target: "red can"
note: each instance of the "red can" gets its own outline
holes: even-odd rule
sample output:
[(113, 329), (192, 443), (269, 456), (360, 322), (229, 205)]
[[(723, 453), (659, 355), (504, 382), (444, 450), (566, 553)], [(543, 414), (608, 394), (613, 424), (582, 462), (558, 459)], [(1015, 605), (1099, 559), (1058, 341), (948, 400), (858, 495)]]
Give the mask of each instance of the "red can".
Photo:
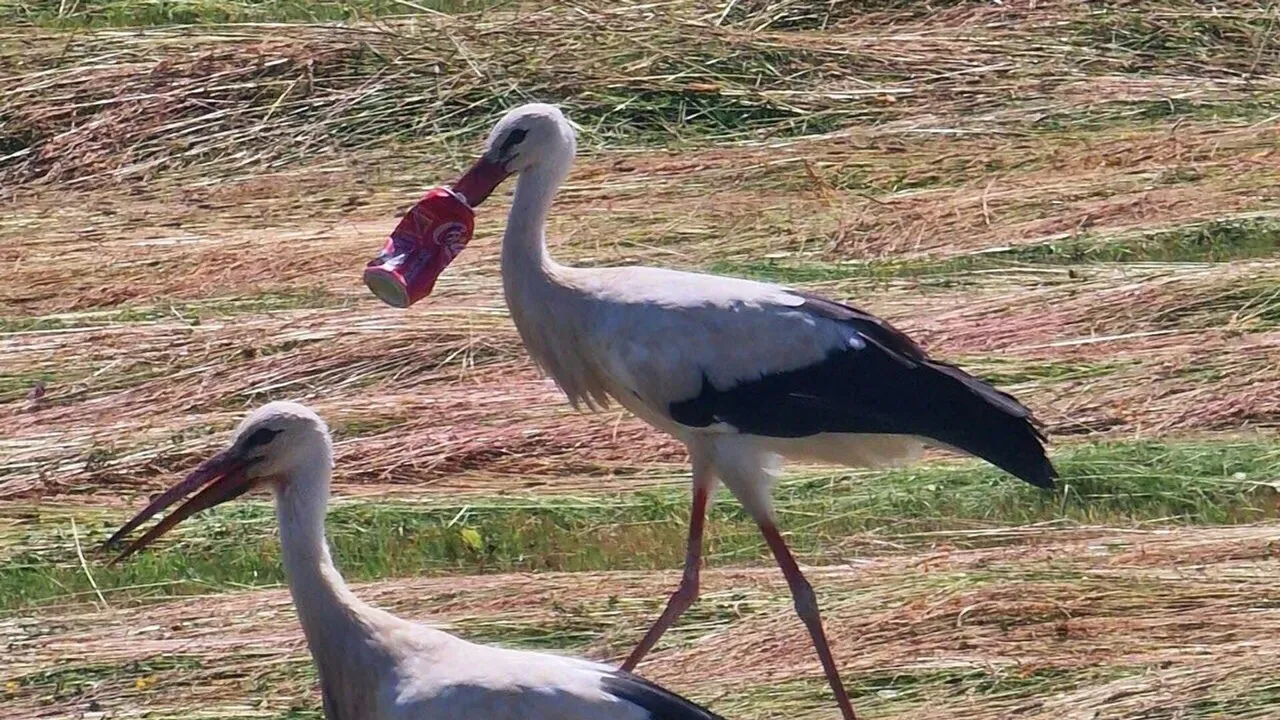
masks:
[(467, 202), (449, 188), (439, 187), (431, 190), (404, 216), (387, 240), (380, 255), (368, 263), (363, 275), (364, 282), (377, 297), (387, 304), (399, 308), (406, 308), (430, 294), (437, 279), (450, 262), (459, 254), (472, 237), (474, 226), (474, 212)]

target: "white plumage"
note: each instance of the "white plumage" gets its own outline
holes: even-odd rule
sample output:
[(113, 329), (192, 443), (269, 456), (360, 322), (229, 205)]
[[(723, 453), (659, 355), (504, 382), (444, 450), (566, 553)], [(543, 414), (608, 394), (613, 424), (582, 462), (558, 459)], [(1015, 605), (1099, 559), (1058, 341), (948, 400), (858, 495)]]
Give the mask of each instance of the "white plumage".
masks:
[(858, 466), (892, 464), (915, 458), (929, 444), (978, 455), (1034, 485), (1052, 488), (1054, 475), (1029, 409), (953, 366), (931, 359), (906, 336), (862, 310), (773, 284), (643, 267), (589, 269), (560, 266), (547, 255), (543, 230), (553, 197), (572, 165), (576, 147), (574, 128), (553, 105), (529, 104), (510, 111), (491, 130), (483, 156), (454, 187), (476, 207), (510, 174), (519, 175), (501, 251), (504, 294), (516, 326), (532, 358), (552, 377), (574, 405), (598, 408), (615, 401), (687, 445), (693, 468), (694, 501), (684, 579), (662, 615), (622, 667), (632, 669), (696, 596), (705, 510), (717, 480), (723, 481), (756, 519), (792, 589), (798, 613), (807, 626), (845, 719), (854, 717), (825, 638), (813, 593), (775, 527), (770, 499), (773, 474), (782, 457), (805, 458)]
[(114, 544), (151, 516), (202, 486), (198, 494), (124, 550), (117, 561), (140, 549), (190, 515), (241, 495), (257, 486), (267, 486), (274, 492), (285, 568), (292, 597), (319, 675), (325, 715), (329, 720), (713, 720), (718, 716), (639, 677), (593, 662), (563, 656), (481, 646), (427, 626), (406, 621), (362, 602), (351, 592), (333, 564), (324, 532), (332, 463), (332, 444), (325, 422), (311, 410), (295, 403), (273, 402), (243, 420), (230, 447), (216, 455), (134, 517), (107, 542)]

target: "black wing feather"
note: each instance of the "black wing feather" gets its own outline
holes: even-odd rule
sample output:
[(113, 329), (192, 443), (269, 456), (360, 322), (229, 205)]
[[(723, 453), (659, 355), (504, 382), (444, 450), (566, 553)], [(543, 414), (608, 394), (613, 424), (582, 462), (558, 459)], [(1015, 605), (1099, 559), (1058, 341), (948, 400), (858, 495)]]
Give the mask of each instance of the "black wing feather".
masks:
[(614, 671), (603, 676), (601, 680), (602, 688), (611, 695), (629, 702), (648, 711), (652, 720), (725, 720), (709, 710), (662, 687), (633, 674), (620, 671)]
[(980, 457), (1033, 485), (1052, 489), (1056, 473), (1044, 450), (1045, 438), (1030, 410), (1013, 398), (955, 366), (930, 359), (908, 336), (868, 312), (803, 293), (796, 293), (806, 300), (801, 309), (850, 326), (867, 342), (863, 348), (835, 348), (819, 363), (790, 371), (768, 374), (721, 391), (704, 375), (700, 394), (668, 406), (674, 420), (691, 427), (704, 427), (721, 421), (744, 433), (773, 437), (804, 437), (822, 433), (902, 434), (924, 437)]
[(835, 302), (819, 296), (802, 291), (788, 290), (805, 300), (802, 309), (824, 318), (852, 326), (858, 331), (860, 335), (886, 351), (895, 355), (903, 362), (909, 364), (921, 362), (929, 360), (923, 350), (908, 336), (886, 321), (856, 307)]

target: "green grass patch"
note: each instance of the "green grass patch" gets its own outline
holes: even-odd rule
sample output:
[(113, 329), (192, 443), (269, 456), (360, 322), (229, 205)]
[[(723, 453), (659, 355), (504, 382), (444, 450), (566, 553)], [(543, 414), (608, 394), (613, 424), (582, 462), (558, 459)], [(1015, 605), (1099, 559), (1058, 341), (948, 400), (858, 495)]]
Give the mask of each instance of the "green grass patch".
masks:
[[(871, 531), (886, 535), (1069, 519), (1085, 523), (1123, 525), (1147, 521), (1206, 524), (1247, 522), (1275, 516), (1274, 490), (1254, 483), (1280, 475), (1280, 447), (1260, 442), (1174, 444), (1134, 443), (1082, 446), (1055, 454), (1066, 489), (1042, 493), (978, 462), (929, 466), (879, 473), (801, 475), (781, 483), (775, 494), (780, 521), (800, 554), (817, 559), (849, 535)], [(336, 504), (329, 516), (329, 536), (342, 569), (353, 580), (410, 575), (550, 570), (561, 571), (674, 568), (683, 562), (689, 495), (683, 488), (667, 488), (621, 496), (502, 499), (422, 503), (348, 501)], [(213, 510), (174, 533), (178, 541), (144, 553), (117, 568), (91, 567), (98, 584), (118, 602), (154, 596), (182, 595), (279, 584), (283, 580), (274, 515), (268, 503), (250, 502)], [(83, 544), (99, 542), (124, 520), (124, 514), (34, 507), (30, 516), (16, 514), (0, 537), (0, 607), (10, 611), (55, 602), (90, 602), (92, 590), (74, 552), (70, 513), (75, 512)], [(768, 557), (755, 526), (737, 503), (727, 499), (715, 505), (709, 550), (713, 562), (762, 562)]]
[(99, 663), (71, 663), (56, 669), (36, 672), (5, 680), (7, 694), (36, 693), (43, 702), (64, 702), (80, 700), (99, 692), (105, 684), (121, 684), (125, 681), (151, 677), (157, 674), (189, 671), (202, 668), (202, 661), (194, 656), (155, 656), (146, 660), (115, 665)]
[(1121, 235), (1083, 236), (938, 259), (878, 260), (838, 262), (798, 261), (781, 258), (740, 261), (716, 261), (707, 266), (707, 271), (789, 284), (808, 284), (856, 279), (878, 281), (897, 279), (942, 279), (966, 273), (1008, 270), (1030, 267), (1065, 267), (1104, 263), (1208, 262), (1223, 263), (1246, 259), (1280, 256), (1280, 220), (1272, 215), (1214, 221)]
[(1054, 27), (1062, 41), (1077, 46), (1091, 58), (1100, 51), (1110, 58), (1109, 67), (1125, 72), (1143, 73), (1155, 70), (1196, 69), (1205, 74), (1217, 74), (1226, 71), (1253, 73), (1264, 62), (1272, 62), (1273, 53), (1267, 54), (1266, 39), (1274, 33), (1274, 17), (1260, 6), (1254, 11), (1223, 13), (1195, 13), (1196, 4), (1180, 2), (1181, 12), (1166, 6), (1165, 12), (1153, 13), (1149, 7), (1100, 7), (1083, 18)]
[[(117, 665), (81, 664), (20, 676), (9, 683), (8, 697), (34, 696), (44, 702), (82, 702), (110, 687), (125, 695), (110, 702), (145, 703), (148, 692), (171, 691), (187, 683), (216, 681), (225, 688), (215, 698), (206, 699), (206, 708), (212, 712), (244, 706), (242, 697), (254, 697), (265, 703), (259, 710), (288, 704), (280, 718), (319, 717), (320, 695), (310, 690), (318, 678), (310, 658), (272, 662), (265, 667), (258, 656), (229, 656), (213, 658), (175, 656)], [(1105, 666), (1086, 668), (1046, 668), (1026, 670), (997, 667), (982, 669), (967, 667), (904, 669), (846, 675), (846, 686), (860, 713), (874, 718), (947, 702), (1009, 703), (1085, 688), (1148, 672), (1147, 667)], [(775, 717), (779, 714), (806, 713), (828, 709), (833, 701), (827, 683), (819, 677), (744, 686), (716, 687), (670, 687), (728, 717)], [(600, 637), (599, 631), (588, 637), (562, 637), (556, 643), (554, 633), (530, 641), (518, 633), (500, 633), (495, 639), (461, 626), (454, 631), (469, 640), (525, 649), (580, 653)], [(1258, 698), (1268, 697), (1268, 691), (1259, 691)]]
[(1280, 220), (1273, 216), (1265, 216), (1214, 221), (1119, 236), (1092, 238), (1084, 237), (1043, 244), (1029, 245), (971, 257), (991, 261), (1062, 265), (1107, 262), (1229, 262), (1237, 260), (1276, 256), (1280, 251)]
[[(50, 161), (45, 149), (104, 114), (120, 112), (125, 97), (140, 114), (150, 102), (161, 103), (169, 121), (164, 127), (136, 122), (110, 138), (96, 134), (85, 142), (115, 144), (131, 152), (126, 174), (201, 167), (201, 180), (330, 156), (331, 151), (382, 147), (402, 156), (407, 145), (448, 159), (471, 153), (500, 112), (532, 99), (562, 104), (583, 130), (583, 145), (675, 146), (690, 140), (746, 138), (759, 131), (774, 136), (809, 135), (886, 117), (886, 108), (834, 99), (818, 89), (841, 68), (875, 79), (873, 65), (855, 55), (832, 56), (776, 43), (732, 41), (709, 33), (687, 33), (685, 26), (636, 13), (625, 28), (645, 41), (634, 42), (607, 26), (618, 18), (586, 14), (598, 24), (560, 8), (538, 14), (539, 33), (523, 34), (518, 23), (483, 35), (460, 28), (441, 33), (430, 27), (360, 28), (340, 33), (313, 27), (277, 47), (279, 28), (212, 26), (198, 37), (175, 29), (149, 29), (146, 54), (155, 42), (169, 49), (164, 62), (125, 85), (115, 73), (94, 84), (89, 77), (104, 70), (101, 55), (126, 51), (117, 37), (91, 33), (44, 43), (36, 50), (22, 47), (21, 71), (65, 76), (82, 93), (73, 109), (41, 90), (25, 88), (11, 92), (11, 105), (20, 108), (0, 132), (0, 143), (13, 157), (3, 177), (25, 182), (53, 172), (68, 183), (90, 182), (83, 174), (73, 177)], [(495, 84), (518, 88), (518, 92), (494, 93)], [(770, 90), (786, 93), (785, 102), (772, 97)]]
[(955, 361), (968, 371), (994, 385), (1002, 387), (1027, 383), (1053, 383), (1103, 377), (1135, 365), (1137, 361), (1102, 361), (1084, 362), (1014, 359), (1006, 359), (992, 356), (959, 357)]
[[(1144, 667), (1106, 666), (1085, 669), (1071, 668), (1044, 668), (1024, 670), (994, 666), (986, 669), (959, 666), (939, 669), (926, 668), (866, 673), (845, 677), (846, 689), (860, 716), (873, 717), (898, 716), (923, 706), (934, 708), (949, 701), (978, 704), (1006, 703), (1045, 697), (1148, 672)], [(773, 717), (827, 709), (834, 702), (829, 687), (819, 678), (768, 684), (730, 694), (716, 704), (715, 709), (732, 717), (747, 715)], [(770, 716), (769, 710), (779, 714)]]
[(219, 297), (197, 300), (184, 300), (147, 305), (125, 306), (106, 310), (37, 316), (16, 316), (0, 317), (0, 333), (34, 332), (103, 327), (133, 323), (148, 323), (175, 321), (194, 326), (204, 322), (253, 314), (344, 306), (352, 302), (351, 298), (332, 295), (319, 289), (294, 292), (268, 293), (245, 297)]
[(1209, 691), (1210, 697), (1197, 700), (1186, 705), (1180, 717), (1190, 718), (1267, 717), (1274, 713), (1280, 705), (1280, 682), (1273, 677), (1247, 678), (1233, 678), (1233, 683), (1214, 685)]
[(430, 11), (451, 13), (475, 11), (507, 3), (502, 0), (415, 0), (411, 3), (392, 0), (348, 0), (340, 2), (321, 0), (83, 0), (74, 3), (61, 0), (18, 0), (0, 5), (0, 22), (56, 28), (85, 28), (220, 24), (234, 23), (351, 22), (389, 15), (421, 14)]
[[(655, 14), (637, 6), (605, 11), (556, 5), (529, 13), (527, 4), (485, 0), (358, 0), (311, 2), (300, 0), (18, 0), (0, 8), (0, 21), (77, 29), (68, 37), (42, 37), (0, 53), (0, 62), (20, 73), (49, 73), (48, 81), (13, 87), (0, 152), (11, 164), (3, 178), (19, 182), (45, 178), (88, 183), (109, 170), (114, 178), (155, 179), (169, 170), (203, 168), (189, 177), (243, 176), (297, 162), (331, 159), (332, 152), (381, 148), (401, 156), (407, 145), (442, 158), (473, 150), (499, 112), (532, 98), (564, 105), (583, 129), (583, 144), (662, 146), (812, 135), (926, 114), (949, 126), (952, 114), (1011, 123), (1020, 130), (1079, 131), (1094, 125), (1165, 122), (1170, 116), (1230, 120), (1268, 117), (1277, 106), (1273, 96), (1243, 88), (1231, 101), (1153, 98), (1034, 115), (1065, 76), (1059, 64), (1042, 62), (1046, 42), (1055, 49), (1063, 42), (1057, 24), (1037, 38), (1018, 33), (1013, 50), (1029, 53), (1016, 76), (1046, 73), (1044, 91), (1015, 99), (942, 70), (958, 59), (944, 54), (935, 70), (883, 51), (850, 52), (776, 34), (724, 33), (705, 22), (706, 9), (696, 3), (676, 3)], [(1211, 39), (1213, 53), (1195, 55), (1195, 71), (1249, 63), (1262, 76), (1274, 66), (1274, 51), (1256, 40), (1272, 31), (1263, 14), (1208, 19), (1205, 26), (1173, 22), (1184, 44), (1165, 45), (1169, 31), (1140, 12), (1094, 12), (1072, 25), (1074, 40), (1088, 47), (1078, 77), (1151, 64), (1150, 57), (1188, 53)], [(845, 3), (840, 10), (815, 3), (733, 3), (723, 21), (750, 27), (824, 26), (835, 18), (866, 13), (864, 3)], [(427, 22), (331, 29), (315, 25), (392, 14), (469, 11), (494, 7), (525, 20), (472, 27), (457, 22), (445, 33)], [(936, 185), (946, 178), (930, 168), (906, 171), (889, 185), (896, 189)], [(173, 25), (203, 25), (198, 33), (181, 28), (151, 27), (136, 37), (78, 31), (83, 27)], [(941, 11), (937, 3), (877, 2), (907, 17)], [(57, 148), (79, 146), (95, 161), (81, 166)], [(121, 72), (111, 64), (119, 57), (136, 58), (139, 73)], [(866, 30), (839, 28), (832, 37), (846, 42)], [(882, 16), (872, 28), (890, 32), (895, 21)], [(134, 122), (162, 112), (166, 123)], [(271, 23), (313, 23), (286, 31)]]
[(77, 370), (69, 370), (65, 372), (57, 373), (49, 371), (37, 371), (13, 373), (0, 373), (0, 404), (25, 397), (27, 393), (41, 383), (47, 385), (52, 383), (56, 380), (68, 379), (72, 381), (82, 379), (87, 374)]
[(759, 30), (767, 28), (774, 30), (824, 30), (840, 22), (869, 13), (894, 13), (902, 23), (955, 6), (973, 2), (971, 0), (934, 0), (924, 3), (914, 0), (860, 0), (856, 2), (769, 2), (765, 0), (751, 0), (744, 2), (734, 2), (726, 5), (720, 21), (724, 24)]
[(1076, 133), (1130, 126), (1166, 125), (1171, 121), (1187, 120), (1238, 123), (1262, 121), (1280, 112), (1280, 102), (1271, 94), (1243, 92), (1229, 100), (1210, 100), (1200, 101), (1184, 98), (1166, 98), (1104, 102), (1084, 108), (1072, 108), (1038, 113), (1030, 117), (1023, 129), (1039, 133)]
[(1239, 329), (1261, 330), (1273, 328), (1280, 324), (1280, 286), (1270, 283), (1253, 281), (1211, 292), (1187, 296), (1185, 301), (1161, 311), (1152, 318), (1162, 326), (1173, 328), (1192, 328), (1229, 326)]

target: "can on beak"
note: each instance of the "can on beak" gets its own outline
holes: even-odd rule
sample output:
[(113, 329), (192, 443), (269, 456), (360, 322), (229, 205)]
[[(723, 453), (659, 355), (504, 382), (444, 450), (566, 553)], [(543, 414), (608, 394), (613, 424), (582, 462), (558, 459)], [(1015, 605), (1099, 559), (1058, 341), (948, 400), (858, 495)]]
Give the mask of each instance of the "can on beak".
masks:
[(430, 294), (439, 276), (471, 239), (474, 229), (474, 212), (465, 200), (449, 188), (439, 187), (431, 190), (404, 216), (387, 240), (379, 256), (367, 264), (363, 274), (364, 282), (374, 295), (390, 306), (405, 309)]

